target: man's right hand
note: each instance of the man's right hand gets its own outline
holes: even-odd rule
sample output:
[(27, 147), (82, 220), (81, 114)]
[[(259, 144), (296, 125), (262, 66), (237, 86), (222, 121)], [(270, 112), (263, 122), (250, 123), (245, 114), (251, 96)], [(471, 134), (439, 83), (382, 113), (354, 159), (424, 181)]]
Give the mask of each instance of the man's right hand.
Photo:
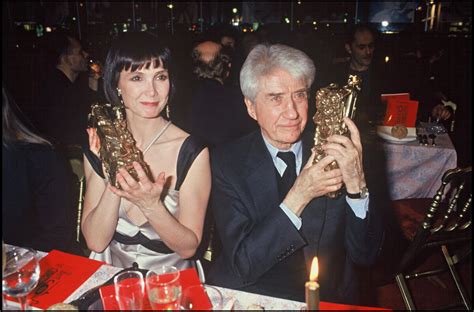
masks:
[(330, 192), (338, 191), (343, 186), (343, 180), (340, 168), (327, 171), (323, 169), (336, 159), (332, 156), (327, 156), (325, 157), (317, 163), (313, 165), (313, 160), (315, 156), (314, 150), (311, 156), (285, 198), (283, 203), (297, 215), (300, 216), (307, 204), (314, 198), (322, 196)]

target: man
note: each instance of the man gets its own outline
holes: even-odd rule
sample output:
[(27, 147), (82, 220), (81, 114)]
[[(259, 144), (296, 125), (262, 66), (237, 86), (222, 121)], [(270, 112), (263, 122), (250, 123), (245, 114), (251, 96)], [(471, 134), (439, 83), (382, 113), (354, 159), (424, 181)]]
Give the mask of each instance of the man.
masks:
[(231, 67), (231, 56), (226, 50), (227, 48), (213, 41), (205, 41), (200, 43), (194, 48), (192, 53), (193, 63), (193, 72), (197, 80), (191, 101), (192, 113), (190, 116), (191, 120), (191, 133), (200, 137), (207, 142), (210, 148), (232, 140), (244, 135), (254, 130), (256, 126), (252, 119), (250, 119), (245, 110), (243, 103), (243, 97), (238, 89), (225, 83), (228, 78)]
[(346, 38), (345, 49), (349, 56), (349, 61), (334, 65), (330, 72), (329, 79), (326, 84), (334, 82), (341, 86), (347, 85), (349, 75), (356, 75), (362, 79), (361, 90), (357, 100), (357, 109), (354, 120), (359, 129), (364, 132), (370, 123), (375, 123), (383, 119), (386, 107), (381, 104), (380, 96), (383, 92), (387, 91), (387, 87), (390, 86), (390, 79), (389, 75), (380, 75), (380, 66), (374, 66), (373, 62), (375, 47), (375, 31), (367, 25), (358, 24), (351, 29)]
[(70, 34), (59, 32), (50, 35), (46, 40), (46, 54), (50, 59), (48, 63), (50, 67), (46, 71), (41, 83), (38, 106), (44, 107), (46, 118), (39, 120), (39, 129), (47, 135), (53, 142), (63, 146), (70, 145), (82, 145), (88, 142), (86, 131), (87, 123), (87, 118), (92, 102), (101, 99), (98, 93), (98, 75), (88, 77), (88, 68), (89, 54), (83, 49), (79, 40)]
[[(324, 148), (328, 155), (316, 164), (312, 164), (315, 155), (311, 153), (313, 133), (304, 136), (303, 131), (307, 122), (308, 91), (314, 79), (315, 69), (312, 61), (303, 52), (284, 45), (265, 45), (259, 44), (250, 52), (241, 70), (240, 81), (248, 113), (259, 125), (260, 129), (238, 140), (217, 149), (211, 154), (213, 181), (211, 196), (211, 204), (223, 248), (208, 276), (208, 281), (221, 286), (273, 296), (304, 301), (304, 284), (309, 276), (308, 270), (314, 255), (319, 258), (321, 300), (350, 303), (358, 303), (358, 282), (356, 266), (365, 266), (373, 263), (378, 253), (383, 235), (379, 214), (367, 189), (372, 186), (366, 183), (362, 162), (362, 148), (358, 131), (352, 120), (344, 119), (351, 133), (350, 138), (337, 135), (331, 136)], [(343, 195), (331, 200), (325, 194), (341, 189)], [(339, 169), (324, 171), (325, 167), (334, 160), (339, 164)]]

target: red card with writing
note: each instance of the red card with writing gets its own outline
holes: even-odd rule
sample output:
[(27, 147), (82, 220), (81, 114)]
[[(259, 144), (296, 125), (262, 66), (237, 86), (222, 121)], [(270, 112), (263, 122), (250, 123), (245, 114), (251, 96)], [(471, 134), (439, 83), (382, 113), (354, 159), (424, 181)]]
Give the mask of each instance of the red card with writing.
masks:
[[(113, 283), (112, 285), (103, 286), (99, 290), (102, 300), (104, 310), (119, 310), (118, 302), (114, 300), (115, 290)], [(193, 267), (189, 269), (181, 270), (180, 273), (179, 280), (182, 290), (184, 290), (188, 287), (195, 285), (200, 285), (200, 281), (197, 272)], [(197, 297), (197, 305), (195, 302), (195, 309), (210, 309), (212, 305), (209, 299), (202, 288), (199, 288), (203, 291), (199, 291), (192, 294)], [(152, 310), (148, 297), (147, 293), (145, 288), (145, 292), (143, 304), (143, 310)]]
[[(62, 302), (74, 292), (78, 288), (104, 263), (84, 257), (62, 252), (57, 250), (52, 250), (49, 254), (40, 260), (40, 278), (37, 286), (29, 295), (29, 305), (42, 309), (46, 309), (50, 306), (57, 303)], [(16, 298), (8, 297), (12, 301), (18, 301)]]
[(410, 100), (410, 94), (408, 93), (396, 93), (392, 94), (381, 94), (381, 102), (383, 103), (387, 103), (388, 101), (388, 99), (395, 99), (406, 100)]
[(415, 127), (416, 119), (418, 108), (418, 101), (402, 99), (392, 98), (388, 98), (387, 102), (387, 106), (385, 118), (384, 123), (385, 126), (394, 126), (398, 124), (406, 125), (404, 126), (408, 127)]

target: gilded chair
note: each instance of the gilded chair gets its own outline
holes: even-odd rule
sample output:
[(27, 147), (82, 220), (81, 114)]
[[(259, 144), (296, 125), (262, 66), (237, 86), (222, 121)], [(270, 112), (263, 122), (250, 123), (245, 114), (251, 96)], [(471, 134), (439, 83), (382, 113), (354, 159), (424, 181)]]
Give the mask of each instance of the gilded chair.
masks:
[[(439, 275), (449, 270), (449, 275), (453, 280), (460, 298), (452, 298), (457, 300), (442, 309), (457, 308), (463, 308), (468, 310), (472, 308), (471, 301), (456, 269), (457, 264), (464, 260), (472, 261), (471, 255), (472, 229), (471, 224), (472, 218), (471, 211), (472, 191), (471, 176), (472, 167), (458, 168), (447, 170), (442, 177), (441, 185), (433, 199), (410, 199), (391, 202), (404, 236), (410, 242), (402, 257), (395, 275), (395, 279), (407, 310), (413, 310), (417, 308), (415, 304), (416, 299), (410, 290), (410, 280), (424, 278), (439, 279)], [(442, 263), (427, 270), (424, 261), (434, 252), (441, 252), (444, 258)]]
[(81, 222), (83, 203), (84, 199), (85, 185), (85, 178), (83, 166), (82, 150), (80, 146), (72, 145), (67, 145), (65, 153), (75, 177), (74, 182), (74, 196), (77, 196), (75, 201), (76, 205), (76, 220), (76, 241), (81, 243)]

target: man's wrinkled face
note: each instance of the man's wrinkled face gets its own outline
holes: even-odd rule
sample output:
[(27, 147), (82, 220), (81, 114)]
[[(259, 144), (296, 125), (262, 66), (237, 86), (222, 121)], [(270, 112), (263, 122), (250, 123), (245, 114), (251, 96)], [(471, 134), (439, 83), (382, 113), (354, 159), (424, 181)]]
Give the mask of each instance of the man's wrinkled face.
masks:
[(245, 101), (249, 115), (257, 121), (265, 138), (276, 148), (284, 150), (289, 149), (291, 145), (299, 140), (307, 121), (308, 99), (308, 87), (303, 79), (296, 79), (286, 71), (281, 69), (277, 69), (261, 78), (259, 85), (259, 91), (253, 102), (246, 98)]

